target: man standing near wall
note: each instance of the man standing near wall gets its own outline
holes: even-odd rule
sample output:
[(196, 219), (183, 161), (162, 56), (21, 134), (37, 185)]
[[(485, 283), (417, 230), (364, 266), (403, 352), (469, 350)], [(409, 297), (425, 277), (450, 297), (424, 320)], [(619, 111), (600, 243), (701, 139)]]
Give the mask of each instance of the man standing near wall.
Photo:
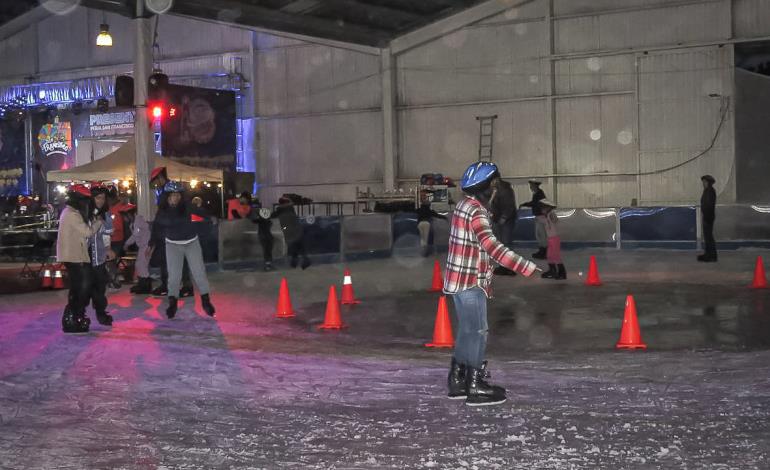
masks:
[(702, 224), (702, 229), (705, 246), (704, 254), (697, 256), (699, 262), (717, 262), (717, 256), (716, 245), (713, 232), (715, 219), (716, 193), (713, 187), (715, 180), (712, 175), (705, 175), (700, 178), (704, 188), (700, 203), (701, 204)]
[(536, 180), (529, 180), (529, 185), (533, 195), (532, 200), (521, 205), (521, 207), (530, 207), (535, 218), (535, 235), (538, 245), (538, 251), (532, 255), (533, 258), (540, 259), (545, 259), (547, 251), (547, 244), (546, 221), (540, 201), (546, 198), (544, 191), (540, 188), (541, 182)]
[[(493, 232), (496, 238), (505, 246), (510, 249), (512, 248), (513, 237), (517, 216), (517, 208), (514, 191), (510, 183), (503, 180), (498, 173), (491, 185), (496, 189), (496, 194), (492, 203), (492, 214)], [(494, 274), (516, 276), (515, 272), (503, 266), (499, 266), (494, 270)]]

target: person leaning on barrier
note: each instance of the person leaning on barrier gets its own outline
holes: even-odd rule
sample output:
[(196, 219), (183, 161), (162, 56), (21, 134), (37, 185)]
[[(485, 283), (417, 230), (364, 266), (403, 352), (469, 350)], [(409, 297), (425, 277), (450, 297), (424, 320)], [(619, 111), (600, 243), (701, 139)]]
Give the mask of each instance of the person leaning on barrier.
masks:
[(249, 219), (258, 226), (258, 235), (263, 254), (264, 266), (264, 271), (270, 271), (274, 270), (272, 252), (273, 250), (274, 238), (271, 232), (272, 221), (271, 220), (271, 211), (263, 207), (261, 202), (258, 198), (254, 198), (251, 203), (251, 210), (249, 214)]
[(540, 201), (546, 198), (544, 191), (540, 188), (541, 182), (536, 180), (529, 180), (529, 185), (533, 195), (531, 201), (521, 204), (521, 207), (530, 207), (535, 220), (535, 235), (538, 245), (538, 251), (532, 255), (533, 258), (540, 259), (546, 259), (547, 247), (548, 243), (546, 229), (546, 221)]

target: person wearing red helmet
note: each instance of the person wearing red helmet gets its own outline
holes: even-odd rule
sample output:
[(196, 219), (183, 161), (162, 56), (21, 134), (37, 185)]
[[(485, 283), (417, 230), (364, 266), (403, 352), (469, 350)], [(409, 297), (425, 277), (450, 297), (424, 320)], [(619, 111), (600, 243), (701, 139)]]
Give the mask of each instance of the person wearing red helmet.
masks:
[(56, 252), (57, 262), (64, 264), (68, 273), (70, 285), (68, 300), (62, 319), (62, 328), (65, 333), (75, 333), (88, 332), (90, 325), (90, 321), (85, 315), (85, 311), (90, 299), (94, 280), (94, 274), (89, 253), (89, 238), (98, 233), (102, 226), (102, 220), (90, 221), (89, 212), (91, 200), (91, 191), (83, 185), (72, 185), (67, 192), (67, 204), (60, 215)]

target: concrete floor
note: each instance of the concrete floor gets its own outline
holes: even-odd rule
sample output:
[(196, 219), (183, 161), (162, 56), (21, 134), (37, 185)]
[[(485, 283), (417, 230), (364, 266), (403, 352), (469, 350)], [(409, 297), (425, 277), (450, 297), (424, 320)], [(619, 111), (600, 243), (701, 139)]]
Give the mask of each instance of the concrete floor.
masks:
[[(342, 265), (317, 265), (306, 271), (230, 272), (211, 275), (218, 316), (210, 320), (188, 301), (175, 321), (166, 320), (159, 312), (160, 299), (132, 297), (125, 288), (110, 296), (116, 323), (111, 329), (97, 325), (86, 335), (63, 335), (58, 328), (65, 291), (0, 296), (0, 468), (149, 468), (198, 469), (225, 468), (510, 468), (533, 469), (623, 468), (768, 468), (770, 445), (770, 291), (748, 290), (757, 251), (724, 252), (717, 264), (697, 264), (689, 251), (567, 251), (568, 282), (497, 277), (495, 296), (489, 307), (490, 338), (489, 355), (494, 381), (509, 388), (508, 403), (476, 410), (443, 398), (449, 351), (422, 348), (432, 333), (438, 295), (428, 293), (433, 260), (405, 256), (351, 264), (355, 291), (363, 304), (341, 311), (349, 329), (339, 332), (318, 332), (330, 283), (342, 281)], [(626, 294), (634, 294), (647, 351), (615, 352)], [(281, 275), (287, 276), (297, 317), (289, 320), (272, 318)], [(596, 253), (604, 287), (586, 288), (577, 272), (586, 271), (588, 256)]]

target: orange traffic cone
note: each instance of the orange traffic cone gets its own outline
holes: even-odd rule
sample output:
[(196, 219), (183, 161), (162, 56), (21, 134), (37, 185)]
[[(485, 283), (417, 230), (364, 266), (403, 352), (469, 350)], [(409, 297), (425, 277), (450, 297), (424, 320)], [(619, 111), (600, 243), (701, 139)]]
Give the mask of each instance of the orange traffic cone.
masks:
[(753, 282), (750, 288), (757, 289), (763, 289), (768, 287), (762, 256), (758, 256), (756, 260), (755, 271)]
[(280, 285), (279, 296), (276, 313), (276, 318), (291, 318), (295, 316), (292, 306), (287, 282), (285, 278), (283, 278)]
[(341, 319), (339, 303), (337, 298), (336, 287), (332, 285), (330, 287), (327, 304), (324, 323), (317, 328), (322, 329), (340, 329), (348, 327), (342, 323)]
[(648, 347), (642, 341), (639, 328), (635, 303), (634, 299), (632, 295), (627, 295), (626, 304), (620, 339), (616, 345), (616, 349), (645, 349)]
[(358, 304), (361, 302), (355, 299), (354, 290), (353, 290), (351, 274), (349, 269), (345, 269), (344, 274), (343, 284), (342, 291), (342, 297), (341, 301), (342, 305), (351, 305)]
[(443, 280), (441, 272), (441, 268), (437, 259), (434, 263), (432, 285), (428, 292), (439, 292), (443, 291)]
[(61, 265), (57, 265), (54, 273), (53, 284), (53, 288), (56, 289), (63, 289), (64, 287), (64, 283)]
[(585, 284), (589, 286), (601, 286), (602, 284), (601, 280), (599, 276), (597, 264), (595, 257), (593, 254), (590, 258), (589, 271)]
[(441, 295), (439, 301), (434, 328), (433, 341), (425, 344), (426, 347), (445, 348), (450, 348), (454, 346), (454, 342), (451, 325), (446, 303), (446, 296)]
[(41, 284), (42, 289), (43, 288), (51, 288), (53, 284), (52, 274), (50, 269), (45, 269), (43, 273)]

